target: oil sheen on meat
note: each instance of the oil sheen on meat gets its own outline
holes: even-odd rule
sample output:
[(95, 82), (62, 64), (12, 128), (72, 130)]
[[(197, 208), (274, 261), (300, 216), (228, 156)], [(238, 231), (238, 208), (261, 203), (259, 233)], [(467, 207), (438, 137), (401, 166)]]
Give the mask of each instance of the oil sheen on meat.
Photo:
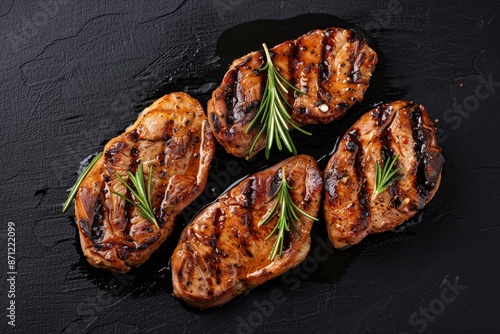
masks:
[[(290, 88), (287, 98), (292, 107), (290, 111), (293, 121), (299, 125), (329, 123), (343, 116), (352, 105), (362, 100), (378, 59), (376, 54), (359, 34), (353, 30), (337, 28), (331, 28), (324, 30), (314, 30), (294, 40), (289, 40), (270, 49), (273, 63), (283, 77), (306, 94), (296, 94)], [(261, 136), (251, 156), (249, 154), (250, 148), (260, 130), (260, 125), (254, 127), (247, 135), (245, 132), (249, 124), (257, 114), (267, 79), (266, 73), (259, 70), (266, 63), (264, 50), (250, 53), (234, 61), (225, 75), (221, 85), (212, 93), (212, 98), (208, 103), (208, 116), (211, 127), (216, 138), (226, 151), (238, 157), (249, 158), (265, 147), (265, 136)]]
[(171, 259), (174, 295), (191, 305), (201, 309), (223, 304), (245, 291), (277, 276), (296, 266), (304, 260), (310, 248), (310, 233), (313, 220), (299, 214), (300, 220), (297, 224), (298, 232), (292, 229), (286, 238), (282, 258), (278, 254), (272, 261), (268, 258), (277, 236), (265, 240), (277, 223), (278, 218), (275, 214), (269, 224), (257, 226), (271, 211), (277, 199), (276, 194), (282, 179), (282, 166), (284, 166), (287, 181), (293, 189), (290, 193), (293, 200), (301, 209), (314, 217), (318, 215), (323, 184), (322, 175), (313, 158), (305, 155), (300, 155), (285, 160), (278, 164), (248, 177), (232, 189), (224, 194), (214, 203), (205, 208), (184, 230)]
[[(118, 137), (112, 139), (105, 145), (103, 155), (94, 166), (79, 188), (75, 203), (76, 222), (79, 230), (81, 244), (84, 254), (93, 266), (126, 273), (130, 268), (144, 263), (172, 232), (175, 216), (202, 192), (206, 184), (209, 168), (215, 149), (215, 144), (204, 112), (198, 101), (183, 93), (171, 93), (156, 101), (142, 112), (137, 121)], [(159, 228), (138, 214), (135, 207), (112, 192), (116, 192), (131, 198), (131, 194), (115, 175), (119, 175), (128, 180), (127, 172), (136, 173), (138, 164), (142, 165), (146, 182), (152, 167), (152, 180), (151, 201)]]
[[(383, 104), (366, 113), (349, 129), (340, 142), (337, 150), (330, 160), (325, 171), (325, 186), (324, 213), (330, 239), (337, 248), (358, 243), (370, 233), (380, 233), (395, 228), (413, 216), (431, 200), (439, 187), (444, 160), (435, 136), (435, 127), (429, 117), (427, 110), (421, 105), (412, 102), (399, 101), (387, 104)], [(399, 154), (396, 166), (401, 168), (394, 183), (384, 191), (374, 196), (377, 161), (382, 167), (384, 161)]]

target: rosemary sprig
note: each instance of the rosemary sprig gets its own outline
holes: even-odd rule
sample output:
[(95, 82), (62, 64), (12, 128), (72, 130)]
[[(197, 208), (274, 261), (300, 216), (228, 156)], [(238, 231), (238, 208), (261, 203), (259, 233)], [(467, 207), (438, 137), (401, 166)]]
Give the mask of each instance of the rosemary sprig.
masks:
[(81, 184), (92, 168), (102, 155), (103, 154), (101, 151), (100, 153), (96, 155), (84, 170), (82, 171), (73, 187), (72, 187), (71, 191), (63, 205), (62, 212), (66, 212), (75, 197), (78, 190)]
[(378, 194), (384, 191), (393, 184), (396, 179), (398, 178), (396, 174), (397, 174), (401, 167), (394, 168), (394, 166), (399, 157), (399, 153), (393, 157), (388, 159), (384, 164), (383, 169), (377, 160), (376, 165), (376, 177), (375, 188), (371, 199), (375, 199)]
[(262, 126), (250, 149), (249, 155), (251, 155), (260, 137), (266, 132), (266, 140), (265, 155), (268, 160), (270, 152), (270, 150), (276, 140), (276, 145), (281, 152), (283, 145), (293, 154), (297, 154), (297, 150), (289, 133), (288, 132), (289, 128), (294, 128), (307, 135), (312, 134), (302, 129), (292, 121), (286, 106), (292, 107), (285, 96), (288, 93), (287, 86), (300, 94), (306, 94), (302, 90), (298, 89), (289, 82), (281, 75), (272, 62), (271, 56), (266, 44), (264, 42), (263, 46), (266, 56), (266, 64), (258, 70), (263, 71), (267, 71), (267, 80), (258, 113), (246, 129), (246, 133), (249, 133), (259, 119)]
[[(279, 187), (277, 196), (278, 198), (271, 211), (264, 220), (259, 223), (258, 226), (264, 225), (270, 222), (274, 215), (278, 213), (278, 221), (274, 228), (265, 240), (270, 239), (273, 235), (277, 234), (277, 236), (271, 252), (269, 256), (269, 260), (273, 260), (278, 253), (282, 257), (285, 235), (286, 232), (290, 232), (290, 221), (297, 233), (300, 233), (296, 224), (299, 220), (297, 212), (316, 222), (318, 219), (310, 215), (301, 209), (294, 203), (289, 191), (295, 189), (287, 183), (284, 166), (282, 168), (282, 180)], [(279, 205), (279, 213), (277, 210)]]
[(119, 175), (115, 174), (118, 179), (123, 183), (133, 196), (136, 199), (133, 201), (122, 194), (112, 190), (112, 192), (137, 208), (137, 213), (158, 227), (159, 227), (154, 214), (151, 202), (151, 192), (152, 170), (152, 166), (150, 166), (148, 179), (147, 190), (145, 187), (145, 183), (143, 171), (142, 164), (139, 163), (136, 172), (134, 176), (129, 170), (128, 174), (133, 186), (132, 186)]

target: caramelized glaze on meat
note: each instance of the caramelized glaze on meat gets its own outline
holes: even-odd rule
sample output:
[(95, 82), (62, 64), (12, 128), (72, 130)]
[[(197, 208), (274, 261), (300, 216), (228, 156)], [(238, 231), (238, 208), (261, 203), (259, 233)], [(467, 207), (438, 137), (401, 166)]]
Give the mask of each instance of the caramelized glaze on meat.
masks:
[[(215, 148), (215, 144), (203, 110), (199, 102), (184, 93), (173, 93), (160, 98), (142, 112), (137, 121), (121, 135), (109, 141), (105, 146), (103, 155), (94, 166), (77, 191), (75, 206), (76, 220), (79, 231), (82, 249), (90, 264), (94, 266), (125, 273), (132, 267), (144, 263), (149, 257), (166, 239), (172, 233), (175, 216), (202, 192), (206, 183), (209, 167)], [(127, 203), (112, 191), (131, 197), (126, 188), (116, 176), (117, 174), (128, 180), (128, 170), (135, 174), (139, 162), (143, 167), (146, 183), (151, 166), (153, 171), (152, 178), (152, 203), (159, 228), (138, 214), (134, 206)]]
[[(292, 120), (299, 125), (329, 123), (343, 116), (353, 104), (362, 100), (377, 62), (377, 55), (355, 31), (338, 28), (330, 28), (325, 30), (314, 30), (296, 39), (284, 42), (271, 49), (273, 63), (283, 77), (306, 94), (299, 95), (289, 89), (288, 100), (293, 107), (291, 111)], [(212, 98), (208, 103), (208, 118), (215, 137), (228, 152), (238, 157), (249, 157), (249, 150), (261, 127), (256, 125), (248, 134), (244, 132), (257, 113), (265, 85), (266, 74), (258, 70), (265, 64), (265, 56), (263, 51), (257, 51), (244, 56), (234, 61), (225, 75), (221, 84), (213, 93)], [(265, 136), (261, 136), (252, 154), (253, 155), (265, 147)]]
[(293, 200), (301, 209), (313, 216), (317, 216), (320, 204), (323, 181), (321, 172), (313, 158), (305, 155), (300, 155), (286, 160), (274, 166), (246, 178), (234, 188), (224, 194), (214, 203), (206, 208), (185, 228), (171, 259), (174, 292), (175, 296), (198, 308), (205, 308), (223, 304), (247, 290), (279, 275), (303, 261), (310, 249), (310, 231), (314, 220), (301, 216), (297, 226), (300, 233), (292, 230), (286, 239), (282, 258), (278, 255), (271, 262), (268, 258), (276, 237), (265, 240), (279, 219), (275, 214), (269, 224), (257, 226), (270, 212), (277, 199), (275, 195), (283, 176), (281, 167), (285, 166), (285, 173), (288, 182), (293, 188), (290, 193)]
[[(329, 236), (336, 248), (360, 242), (369, 233), (378, 233), (393, 229), (411, 217), (431, 200), (439, 186), (444, 159), (435, 136), (435, 128), (424, 107), (412, 102), (398, 101), (388, 104), (383, 104), (366, 113), (349, 129), (340, 142), (337, 150), (330, 160), (325, 172), (325, 189), (324, 210)], [(395, 182), (388, 189), (373, 197), (376, 177), (376, 163), (379, 162), (383, 167), (383, 162), (399, 153), (397, 165), (401, 169)]]

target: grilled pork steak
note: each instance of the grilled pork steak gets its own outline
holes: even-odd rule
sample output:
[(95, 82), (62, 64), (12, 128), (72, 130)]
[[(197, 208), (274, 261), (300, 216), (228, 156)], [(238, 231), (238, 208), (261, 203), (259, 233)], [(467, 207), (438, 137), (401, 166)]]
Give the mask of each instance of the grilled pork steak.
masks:
[[(325, 189), (324, 210), (329, 236), (335, 247), (339, 248), (346, 245), (359, 243), (367, 234), (383, 232), (395, 228), (411, 217), (431, 200), (439, 186), (444, 159), (435, 137), (435, 128), (424, 107), (412, 102), (399, 101), (388, 104), (383, 104), (366, 113), (349, 129), (340, 142), (325, 171)], [(384, 191), (374, 196), (377, 162), (383, 167), (383, 162), (399, 154), (399, 158), (395, 166), (400, 167), (396, 181)]]
[[(198, 101), (183, 93), (173, 93), (160, 98), (142, 112), (137, 121), (121, 135), (109, 141), (104, 148), (104, 154), (94, 166), (81, 185), (77, 193), (75, 205), (76, 221), (79, 231), (82, 249), (90, 264), (94, 266), (126, 273), (131, 267), (143, 264), (171, 233), (176, 215), (202, 192), (206, 183), (209, 167), (215, 148), (215, 143), (203, 110)], [(138, 214), (135, 207), (112, 192), (114, 191), (131, 198), (130, 194), (123, 183), (117, 178), (116, 173), (128, 181), (127, 171), (135, 173), (140, 162), (147, 183), (150, 167), (152, 169), (151, 201), (159, 228)]]
[(283, 176), (281, 167), (284, 166), (287, 181), (293, 189), (290, 194), (294, 202), (307, 213), (315, 217), (319, 209), (323, 182), (322, 175), (313, 158), (305, 155), (300, 155), (285, 160), (278, 164), (248, 177), (205, 209), (186, 227), (174, 252), (171, 261), (174, 295), (191, 305), (202, 309), (223, 304), (245, 291), (277, 276), (296, 266), (305, 259), (310, 247), (310, 231), (314, 221), (299, 214), (300, 220), (297, 224), (299, 233), (290, 226), (291, 230), (285, 240), (282, 258), (278, 254), (272, 261), (268, 258), (273, 246), (276, 236), (265, 240), (277, 223), (277, 214), (267, 225), (257, 226), (271, 211), (277, 199), (276, 195)]
[[(299, 125), (329, 123), (343, 116), (353, 104), (363, 99), (363, 95), (368, 86), (373, 71), (377, 62), (377, 55), (355, 31), (338, 28), (331, 28), (324, 30), (314, 30), (294, 40), (284, 42), (271, 49), (273, 63), (283, 77), (306, 94), (298, 95), (291, 88), (287, 97), (293, 107), (291, 111), (292, 120)], [(260, 130), (260, 126), (256, 126), (246, 135), (245, 130), (257, 114), (267, 77), (265, 72), (258, 71), (265, 63), (264, 51), (257, 51), (246, 55), (234, 61), (225, 75), (221, 85), (212, 93), (212, 98), (208, 103), (208, 118), (215, 137), (228, 152), (238, 157), (249, 157), (250, 148)], [(252, 153), (253, 155), (265, 147), (265, 135), (261, 137)]]

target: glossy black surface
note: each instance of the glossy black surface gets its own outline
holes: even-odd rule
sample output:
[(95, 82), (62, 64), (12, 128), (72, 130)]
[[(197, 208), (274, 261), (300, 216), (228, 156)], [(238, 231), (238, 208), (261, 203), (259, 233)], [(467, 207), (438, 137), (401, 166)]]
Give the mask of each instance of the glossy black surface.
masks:
[[(489, 1), (447, 2), (421, 1), (242, 1), (238, 0), (138, 2), (128, 1), (89, 4), (50, 0), (35, 2), (7, 0), (0, 5), (0, 97), (3, 120), (0, 127), (3, 171), (0, 175), (2, 213), (0, 248), (1, 258), (7, 260), (7, 221), (16, 224), (16, 328), (7, 325), (8, 283), (1, 285), (2, 331), (54, 333), (166, 333), (262, 333), (282, 331), (291, 333), (434, 332), (487, 333), (499, 332), (498, 315), (500, 292), (500, 227), (495, 208), (500, 199), (500, 144), (498, 139), (500, 82), (499, 37), (500, 30), (499, 5)], [(218, 147), (205, 193), (178, 218), (176, 232), (147, 263), (126, 275), (115, 275), (89, 266), (82, 255), (71, 211), (62, 215), (60, 210), (68, 189), (74, 183), (79, 163), (134, 121), (139, 112), (160, 96), (173, 91), (187, 91), (205, 105), (233, 58), (259, 48), (262, 42), (272, 45), (314, 29), (332, 25), (350, 27), (365, 33), (380, 59), (364, 101), (352, 108), (346, 117), (327, 126), (307, 126), (313, 137), (293, 132), (298, 151), (316, 157), (324, 169), (337, 140), (363, 113), (382, 101), (408, 99), (426, 105), (433, 119), (439, 119), (439, 138), (447, 161), (440, 190), (424, 211), (396, 230), (367, 238), (360, 244), (341, 251), (333, 249), (326, 236), (323, 220), (313, 227), (311, 251), (307, 260), (298, 268), (255, 289), (224, 307), (198, 312), (173, 299), (168, 261), (181, 230), (194, 214), (240, 178), (288, 156), (277, 151), (268, 163), (262, 153), (249, 161), (233, 158)], [(454, 295), (448, 284), (462, 286)]]

